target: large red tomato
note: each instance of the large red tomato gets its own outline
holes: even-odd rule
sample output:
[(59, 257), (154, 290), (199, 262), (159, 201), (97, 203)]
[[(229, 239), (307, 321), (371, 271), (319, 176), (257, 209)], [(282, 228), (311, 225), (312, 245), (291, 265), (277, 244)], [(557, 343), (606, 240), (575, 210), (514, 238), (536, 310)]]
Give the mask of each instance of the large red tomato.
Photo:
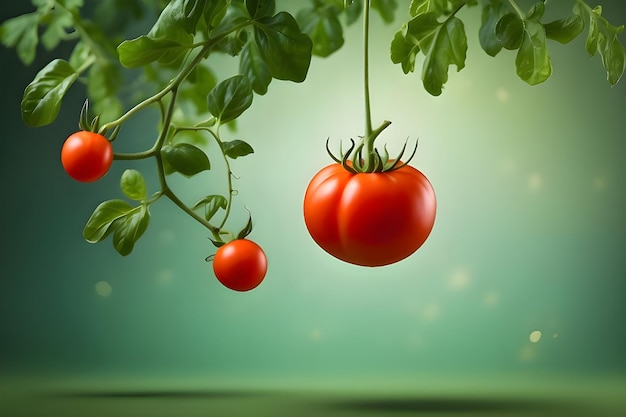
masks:
[(380, 266), (394, 263), (407, 257), (413, 253), (425, 242), (434, 225), (436, 209), (436, 199), (432, 186), (426, 177), (418, 170), (407, 165), (393, 171), (373, 173), (351, 173), (338, 164), (333, 164), (324, 168), (313, 177), (306, 191), (304, 199), (304, 219), (309, 232), (317, 244), (330, 254), (349, 263), (366, 266)]

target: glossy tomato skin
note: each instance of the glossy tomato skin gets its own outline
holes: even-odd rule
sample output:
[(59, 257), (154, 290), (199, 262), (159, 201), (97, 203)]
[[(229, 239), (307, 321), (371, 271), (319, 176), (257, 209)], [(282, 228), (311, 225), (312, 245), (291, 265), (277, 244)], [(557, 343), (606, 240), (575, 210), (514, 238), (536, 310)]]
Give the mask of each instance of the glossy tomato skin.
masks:
[(213, 269), (216, 277), (226, 287), (236, 291), (248, 291), (253, 289), (259, 285), (263, 280), (267, 271), (267, 259), (265, 254), (261, 247), (256, 243), (246, 239), (238, 239), (225, 244), (217, 249), (213, 262)]
[(93, 182), (98, 180), (104, 176), (108, 171), (113, 161), (113, 151), (111, 143), (102, 135), (96, 133), (85, 131), (79, 131), (69, 136), (66, 140), (61, 151), (61, 159), (63, 167), (70, 176), (77, 181), (82, 182)]
[(376, 173), (351, 173), (338, 164), (332, 164), (319, 171), (312, 179), (306, 191), (304, 199), (304, 218), (308, 231), (316, 243), (326, 251), (337, 258), (353, 264), (365, 266), (380, 266), (395, 263), (414, 253), (426, 240), (434, 225), (436, 210), (436, 199), (432, 185), (420, 171), (408, 165), (390, 172)]

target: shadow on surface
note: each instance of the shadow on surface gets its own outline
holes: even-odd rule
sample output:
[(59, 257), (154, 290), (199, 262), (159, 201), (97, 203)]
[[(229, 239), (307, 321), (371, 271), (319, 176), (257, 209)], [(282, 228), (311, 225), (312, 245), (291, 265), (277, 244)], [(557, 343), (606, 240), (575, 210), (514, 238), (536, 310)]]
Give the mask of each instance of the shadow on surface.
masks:
[(385, 398), (350, 400), (339, 400), (326, 404), (326, 407), (336, 411), (342, 410), (348, 412), (370, 411), (377, 412), (420, 412), (427, 413), (486, 412), (519, 412), (542, 411), (564, 411), (572, 408), (572, 404), (566, 404), (562, 402), (543, 400), (504, 399), (443, 397), (439, 398), (418, 398), (407, 397), (403, 398)]
[(222, 399), (245, 398), (264, 396), (273, 394), (269, 392), (238, 390), (166, 390), (134, 391), (130, 390), (126, 391), (86, 391), (64, 392), (54, 393), (53, 395), (58, 397), (75, 398), (98, 398), (102, 399), (109, 398), (137, 398), (156, 399), (160, 398), (167, 399)]

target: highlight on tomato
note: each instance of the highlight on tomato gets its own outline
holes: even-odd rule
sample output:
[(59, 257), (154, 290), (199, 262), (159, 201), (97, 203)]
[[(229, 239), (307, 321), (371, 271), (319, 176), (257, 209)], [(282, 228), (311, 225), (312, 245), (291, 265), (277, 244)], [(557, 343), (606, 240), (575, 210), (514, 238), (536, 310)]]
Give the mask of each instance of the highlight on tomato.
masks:
[(113, 151), (112, 146), (108, 139), (100, 134), (84, 130), (81, 130), (69, 136), (64, 143), (61, 152), (61, 161), (64, 168), (70, 177), (79, 182), (93, 182), (98, 180), (104, 176), (109, 170), (113, 160)]
[[(436, 197), (430, 181), (418, 170), (400, 161), (404, 148), (398, 158), (390, 159), (386, 152), (383, 157), (375, 149), (372, 154), (376, 156), (368, 162), (363, 160), (361, 149), (357, 148), (353, 160), (348, 160), (354, 146), (348, 150), (345, 156), (337, 158), (326, 148), (336, 162), (323, 168), (312, 178), (305, 192), (303, 207), (305, 224), (312, 238), (320, 247), (333, 256), (348, 263), (370, 267), (392, 264), (408, 257), (423, 245), (433, 228), (436, 214)], [(415, 154), (415, 149), (409, 159)]]
[(243, 292), (251, 290), (257, 287), (263, 280), (266, 274), (268, 265), (266, 256), (263, 250), (259, 245), (252, 241), (247, 239), (236, 239), (223, 245), (218, 248), (213, 258), (213, 270), (216, 277), (224, 286), (232, 290)]

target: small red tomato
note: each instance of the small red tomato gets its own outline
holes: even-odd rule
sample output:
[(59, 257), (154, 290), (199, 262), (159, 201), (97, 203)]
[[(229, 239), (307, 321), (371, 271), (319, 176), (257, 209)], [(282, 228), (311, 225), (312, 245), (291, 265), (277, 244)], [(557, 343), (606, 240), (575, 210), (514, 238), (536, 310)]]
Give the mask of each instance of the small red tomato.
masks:
[(264, 279), (267, 269), (267, 259), (265, 254), (261, 247), (256, 243), (246, 239), (238, 239), (225, 244), (217, 249), (213, 261), (213, 269), (216, 277), (223, 285), (230, 289), (237, 291), (248, 291), (258, 286)]
[(406, 258), (413, 253), (425, 242), (434, 225), (436, 210), (436, 200), (433, 188), (427, 178), (418, 170), (408, 165), (389, 172), (367, 173), (352, 173), (343, 168), (341, 164), (332, 164), (319, 171), (312, 179), (306, 191), (304, 199), (304, 217), (307, 228), (314, 241), (327, 252), (339, 259), (353, 264), (365, 266), (379, 266), (391, 264)]
[(108, 172), (113, 160), (113, 150), (111, 144), (107, 138), (100, 134), (87, 131), (79, 131), (69, 136), (66, 140), (61, 151), (61, 159), (63, 167), (70, 176), (77, 181), (82, 182), (93, 182), (98, 180)]

